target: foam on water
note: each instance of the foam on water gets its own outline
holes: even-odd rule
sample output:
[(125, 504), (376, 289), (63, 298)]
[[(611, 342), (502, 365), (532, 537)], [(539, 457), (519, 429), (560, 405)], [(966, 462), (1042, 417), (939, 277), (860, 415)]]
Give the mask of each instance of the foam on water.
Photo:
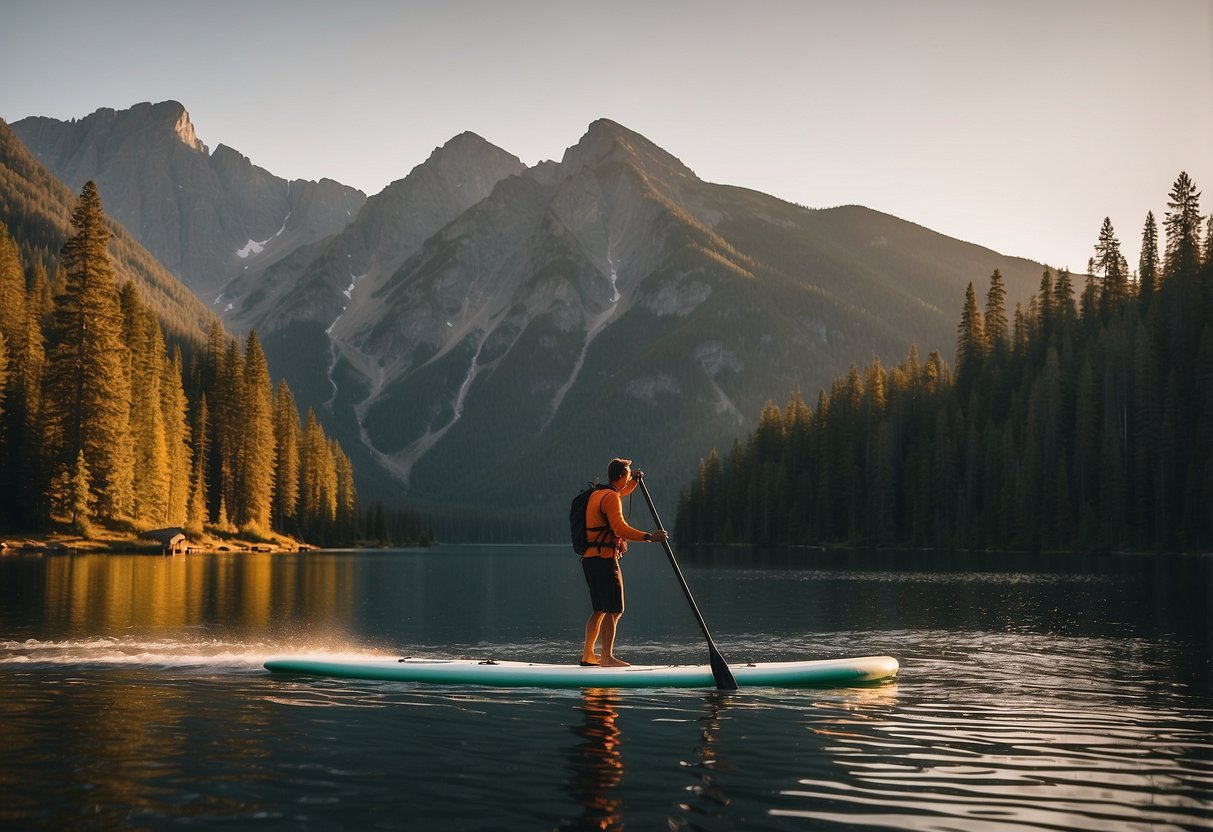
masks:
[(152, 637), (124, 636), (43, 641), (36, 639), (0, 641), (0, 665), (115, 666), (188, 669), (192, 668), (244, 670), (261, 670), (266, 659), (274, 655), (289, 654), (318, 659), (388, 659), (396, 654), (362, 646), (330, 644), (303, 644), (287, 640), (246, 642), (204, 638), (190, 639), (169, 639)]

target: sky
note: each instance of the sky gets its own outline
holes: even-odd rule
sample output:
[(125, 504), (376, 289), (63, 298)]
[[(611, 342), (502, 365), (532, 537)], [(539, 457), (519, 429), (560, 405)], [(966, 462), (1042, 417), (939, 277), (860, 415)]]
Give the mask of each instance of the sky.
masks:
[(997, 251), (1084, 272), (1105, 216), (1110, 218), (1131, 267), (1136, 268), (1146, 213), (1153, 210), (1161, 232), (1170, 187), (1184, 170), (1204, 193), (1201, 211), (1213, 213), (1213, 0), (1017, 0), (1013, 4), (963, 0), (795, 0), (791, 2), (508, 0), (343, 0), (339, 3), (304, 0), (0, 0), (0, 117), (11, 123), (32, 114), (67, 120), (147, 101), (179, 100), (188, 111), (198, 136), (212, 150), (224, 143), (284, 179), (334, 179), (372, 195), (403, 176), (451, 137), (469, 130), (531, 164), (561, 157), (597, 118), (607, 117), (651, 139), (708, 181), (750, 188), (812, 208), (861, 204)]

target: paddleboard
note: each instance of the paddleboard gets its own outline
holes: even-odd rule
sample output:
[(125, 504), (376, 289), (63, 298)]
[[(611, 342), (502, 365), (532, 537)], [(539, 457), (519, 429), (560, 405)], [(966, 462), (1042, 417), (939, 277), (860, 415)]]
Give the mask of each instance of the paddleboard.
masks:
[[(585, 667), (570, 665), (467, 659), (351, 659), (284, 656), (269, 659), (263, 664), (269, 671), (327, 677), (465, 685), (509, 687), (586, 688), (652, 688), (656, 687), (707, 688), (716, 687), (710, 665), (636, 665), (620, 668)], [(897, 659), (885, 655), (858, 658), (737, 664), (729, 666), (740, 687), (785, 687), (846, 686), (890, 679), (899, 671)]]

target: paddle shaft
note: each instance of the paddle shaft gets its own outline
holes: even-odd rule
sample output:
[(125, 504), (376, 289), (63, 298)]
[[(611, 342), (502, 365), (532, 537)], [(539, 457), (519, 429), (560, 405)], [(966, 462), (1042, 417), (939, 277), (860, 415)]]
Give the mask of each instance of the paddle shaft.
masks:
[[(715, 645), (701, 613), (677, 562), (672, 548), (668, 540), (662, 540), (662, 545), (675, 574), (708, 645), (711, 669), (718, 690), (737, 690), (738, 685), (727, 663)], [(637, 480), (658, 531), (665, 531), (643, 478)]]

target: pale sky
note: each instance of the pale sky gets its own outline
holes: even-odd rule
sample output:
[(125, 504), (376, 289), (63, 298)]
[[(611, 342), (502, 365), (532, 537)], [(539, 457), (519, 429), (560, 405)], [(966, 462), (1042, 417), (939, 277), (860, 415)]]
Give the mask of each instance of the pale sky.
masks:
[(0, 117), (10, 122), (32, 115), (79, 119), (101, 107), (124, 109), (141, 101), (180, 100), (207, 146), (227, 144), (279, 177), (338, 180), (373, 195), (408, 172), (454, 135), (471, 130), (530, 164), (560, 157), (598, 117), (610, 118), (656, 142), (708, 181), (744, 186), (810, 207), (860, 204), (1008, 254), (1084, 271), (1105, 216), (1110, 217), (1134, 270), (1146, 213), (1153, 210), (1161, 230), (1170, 186), (1185, 169), (1203, 192), (1203, 213), (1213, 213), (1213, 0), (1019, 0), (1015, 2), (875, 0), (777, 2), (508, 0), (429, 2), (266, 0), (84, 0), (0, 0)]

